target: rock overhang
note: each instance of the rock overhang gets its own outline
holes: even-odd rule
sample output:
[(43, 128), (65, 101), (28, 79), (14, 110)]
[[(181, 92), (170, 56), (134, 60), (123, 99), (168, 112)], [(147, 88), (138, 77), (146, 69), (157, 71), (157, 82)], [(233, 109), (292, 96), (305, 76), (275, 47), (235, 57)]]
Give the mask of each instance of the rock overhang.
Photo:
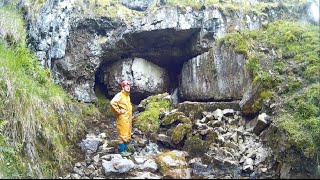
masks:
[(176, 68), (181, 69), (182, 64), (189, 59), (197, 55), (202, 53), (197, 49), (193, 47), (197, 42), (201, 28), (196, 28), (186, 29), (180, 30), (172, 28), (168, 28), (162, 29), (148, 31), (130, 32), (124, 33), (120, 39), (111, 46), (107, 44), (102, 46), (104, 56), (102, 57), (104, 62), (110, 62), (126, 58), (139, 57), (143, 58), (166, 69), (171, 69)]

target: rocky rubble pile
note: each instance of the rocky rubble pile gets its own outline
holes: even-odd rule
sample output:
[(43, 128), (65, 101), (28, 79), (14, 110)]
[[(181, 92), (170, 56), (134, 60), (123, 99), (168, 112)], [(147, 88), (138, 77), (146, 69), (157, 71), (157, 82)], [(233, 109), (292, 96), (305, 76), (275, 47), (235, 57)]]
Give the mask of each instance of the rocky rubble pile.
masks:
[(272, 154), (272, 150), (264, 145), (259, 136), (262, 131), (267, 128), (271, 121), (271, 117), (264, 113), (250, 120), (245, 119), (240, 112), (232, 109), (217, 109), (213, 111), (203, 111), (201, 119), (188, 116), (190, 115), (175, 109), (169, 112), (165, 112), (160, 120), (160, 131), (150, 136), (135, 128), (132, 135), (132, 140), (129, 146), (129, 151), (134, 153), (129, 157), (123, 157), (118, 153), (116, 140), (108, 138), (110, 133), (115, 133), (115, 127), (113, 132), (109, 130), (104, 133), (102, 129), (89, 133), (79, 144), (85, 156), (84, 161), (75, 163), (74, 167), (71, 173), (67, 174), (64, 178), (69, 179), (110, 178), (151, 179), (172, 178), (177, 179), (182, 178), (186, 179), (195, 178), (221, 178), (225, 179), (230, 178), (276, 178), (276, 163), (273, 159)]

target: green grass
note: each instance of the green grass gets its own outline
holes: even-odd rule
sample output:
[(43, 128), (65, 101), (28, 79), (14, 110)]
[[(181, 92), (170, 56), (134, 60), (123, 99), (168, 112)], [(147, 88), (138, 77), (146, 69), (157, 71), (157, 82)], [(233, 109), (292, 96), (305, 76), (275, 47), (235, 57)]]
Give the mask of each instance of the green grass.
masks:
[(25, 24), (19, 13), (12, 11), (12, 5), (8, 6), (2, 7), (0, 9), (0, 37), (1, 41), (7, 40), (5, 41), (7, 41), (9, 45), (14, 45), (25, 44), (26, 31), (25, 30)]
[(306, 155), (313, 156), (315, 152), (319, 152), (320, 142), (320, 89), (320, 83), (315, 83), (305, 88), (302, 92), (297, 92), (292, 96), (286, 98), (288, 98), (286, 106), (287, 111), (291, 113), (293, 118), (285, 118), (282, 116), (282, 120), (278, 121), (281, 126), (287, 129), (290, 135), (289, 140), (293, 142), (297, 146), (301, 149), (304, 149)]
[(61, 87), (54, 84), (49, 71), (39, 67), (37, 58), (26, 46), (24, 22), (21, 15), (13, 7), (0, 7), (1, 36), (0, 37), (0, 143), (1, 147), (0, 152), (0, 167), (1, 169), (0, 178), (55, 178), (61, 175), (65, 170), (66, 166), (71, 164), (71, 153), (73, 146), (79, 139), (80, 135), (84, 134), (86, 116), (95, 116), (94, 110), (87, 111), (94, 108), (73, 100), (65, 93)]
[(168, 0), (167, 3), (170, 6), (178, 6), (176, 7), (186, 8), (188, 6), (195, 7), (193, 8), (200, 9), (202, 5), (202, 3), (199, 3), (194, 0), (186, 0), (180, 1), (182, 0), (178, 1), (180, 0)]
[(226, 47), (230, 48), (236, 52), (242, 54), (244, 54), (247, 58), (248, 54), (248, 48), (249, 48), (244, 36), (236, 32), (237, 33), (230, 33), (226, 34), (223, 38), (218, 38), (217, 42), (218, 46), (222, 46), (222, 45)]
[[(12, 147), (7, 143), (8, 139), (1, 134), (0, 135), (0, 152), (1, 156), (0, 157), (0, 161), (3, 163), (0, 163), (0, 169), (1, 169), (0, 173), (0, 177), (2, 178), (15, 179), (22, 178), (21, 175), (24, 172), (20, 171), (23, 170), (18, 166), (21, 166), (20, 162), (21, 163), (22, 163), (17, 156), (17, 152), (15, 151), (13, 147)], [(2, 124), (1, 122), (0, 125)]]

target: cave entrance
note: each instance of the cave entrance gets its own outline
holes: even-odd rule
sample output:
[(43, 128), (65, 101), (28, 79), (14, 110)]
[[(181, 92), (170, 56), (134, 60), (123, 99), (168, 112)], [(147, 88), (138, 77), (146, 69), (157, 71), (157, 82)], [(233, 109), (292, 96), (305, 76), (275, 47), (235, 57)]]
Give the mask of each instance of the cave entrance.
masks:
[[(110, 68), (115, 62), (128, 58), (142, 58), (166, 70), (169, 77), (168, 93), (171, 94), (178, 88), (180, 75), (184, 62), (208, 50), (197, 46), (199, 36), (200, 28), (193, 28), (186, 30), (166, 29), (133, 33), (124, 34), (121, 39), (112, 46), (108, 46), (104, 50), (102, 58), (102, 62), (95, 75), (95, 89), (96, 93), (101, 93), (110, 100), (114, 96), (115, 92), (111, 92), (109, 86), (118, 86), (120, 92), (120, 87), (116, 84), (110, 84), (110, 79), (105, 78), (106, 69)], [(144, 93), (142, 94), (138, 92), (133, 87), (131, 94), (131, 101), (135, 104), (139, 104), (140, 101), (153, 94), (151, 93)], [(121, 77), (117, 77), (116, 73), (114, 74), (108, 74), (108, 77), (115, 78), (120, 82)]]

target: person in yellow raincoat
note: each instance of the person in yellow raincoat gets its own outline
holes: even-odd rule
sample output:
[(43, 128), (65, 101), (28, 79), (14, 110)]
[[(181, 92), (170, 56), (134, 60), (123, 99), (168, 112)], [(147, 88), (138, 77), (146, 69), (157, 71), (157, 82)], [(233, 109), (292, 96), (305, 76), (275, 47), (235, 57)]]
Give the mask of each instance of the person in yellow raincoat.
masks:
[(130, 98), (130, 82), (126, 81), (122, 81), (121, 84), (121, 88), (122, 88), (121, 92), (117, 93), (110, 102), (111, 107), (114, 112), (116, 115), (116, 122), (118, 134), (119, 138), (118, 137), (119, 143), (119, 151), (122, 156), (129, 156), (132, 154), (126, 151), (130, 140), (131, 139), (132, 125), (132, 106)]

